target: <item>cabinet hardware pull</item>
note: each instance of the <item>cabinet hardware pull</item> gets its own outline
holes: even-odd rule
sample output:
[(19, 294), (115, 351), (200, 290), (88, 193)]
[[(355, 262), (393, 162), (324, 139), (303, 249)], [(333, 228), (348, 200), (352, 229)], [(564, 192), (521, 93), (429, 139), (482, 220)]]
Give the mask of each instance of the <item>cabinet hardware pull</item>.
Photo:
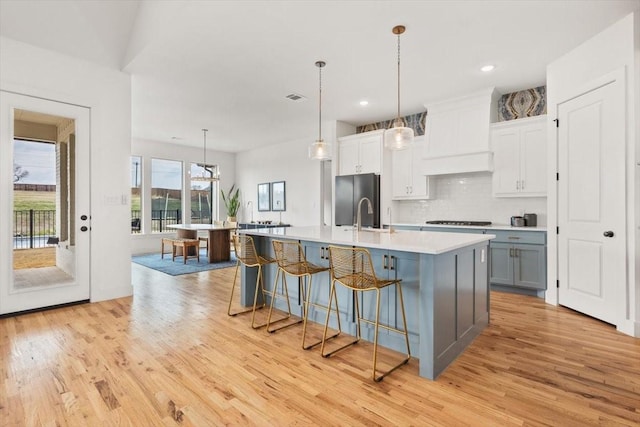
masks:
[(393, 256), (394, 255), (390, 256), (391, 260), (390, 266), (390, 270), (395, 270), (396, 258), (397, 257)]
[(515, 248), (517, 249), (514, 249), (515, 257), (519, 257), (519, 249)]
[(521, 182), (521, 189), (524, 190), (525, 188), (525, 182), (523, 179)]
[(509, 255), (510, 257), (514, 257), (513, 248), (509, 248)]
[(383, 269), (388, 269), (388, 259), (387, 255), (383, 255)]
[(517, 240), (521, 238), (517, 236), (508, 236), (508, 239)]

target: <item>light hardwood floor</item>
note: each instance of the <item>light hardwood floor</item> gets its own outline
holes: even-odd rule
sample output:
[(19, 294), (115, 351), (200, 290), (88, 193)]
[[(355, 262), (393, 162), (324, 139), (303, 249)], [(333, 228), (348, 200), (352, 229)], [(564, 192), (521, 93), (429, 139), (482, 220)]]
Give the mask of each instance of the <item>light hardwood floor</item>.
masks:
[(303, 351), (300, 347), (300, 326), (269, 335), (263, 330), (251, 330), (247, 314), (231, 318), (225, 314), (233, 268), (173, 277), (133, 264), (134, 297), (0, 319), (0, 426), (67, 426), (128, 425), (134, 426), (285, 425), (468, 425), (481, 426), (526, 425), (580, 426), (591, 425), (638, 425), (640, 421), (640, 340), (617, 333), (613, 327), (563, 308), (549, 306), (534, 298), (492, 292), (491, 326), (434, 382), (419, 377), (417, 359), (395, 372), (380, 383), (370, 381), (371, 344), (365, 342), (326, 360), (319, 356), (319, 350)]

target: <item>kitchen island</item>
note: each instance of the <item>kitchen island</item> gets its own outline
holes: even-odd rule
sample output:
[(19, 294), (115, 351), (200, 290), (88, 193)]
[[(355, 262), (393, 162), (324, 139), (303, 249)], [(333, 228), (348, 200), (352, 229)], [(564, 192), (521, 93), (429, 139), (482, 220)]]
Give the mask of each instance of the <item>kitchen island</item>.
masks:
[[(328, 266), (328, 245), (365, 247), (370, 251), (377, 275), (382, 277), (401, 278), (412, 354), (419, 359), (419, 371), (422, 378), (435, 379), (473, 340), (489, 324), (488, 245), (494, 235), (432, 232), (363, 230), (358, 232), (346, 227), (292, 227), (248, 230), (239, 231), (253, 236), (258, 252), (273, 257), (272, 239), (300, 241), (307, 258), (312, 263)], [(355, 334), (354, 307), (353, 293), (340, 286), (336, 286), (344, 333)], [(381, 321), (395, 327), (403, 326), (395, 290), (386, 288), (381, 303)], [(242, 304), (251, 306), (256, 282), (256, 268), (242, 268)], [(312, 300), (328, 305), (330, 279), (327, 272), (314, 279)], [(402, 352), (403, 338), (381, 328), (378, 344)], [(300, 284), (290, 279), (287, 283), (293, 304), (297, 303), (302, 314)], [(364, 294), (359, 296), (366, 317), (373, 318), (375, 306), (366, 299), (375, 297)], [(273, 263), (264, 270), (264, 278), (268, 288), (272, 288), (277, 266)], [(309, 320), (324, 324), (326, 312), (320, 310), (309, 312)], [(374, 329), (363, 324), (362, 338), (372, 342)], [(277, 307), (284, 310), (285, 304), (277, 300)], [(331, 317), (331, 326), (335, 328), (335, 316)]]

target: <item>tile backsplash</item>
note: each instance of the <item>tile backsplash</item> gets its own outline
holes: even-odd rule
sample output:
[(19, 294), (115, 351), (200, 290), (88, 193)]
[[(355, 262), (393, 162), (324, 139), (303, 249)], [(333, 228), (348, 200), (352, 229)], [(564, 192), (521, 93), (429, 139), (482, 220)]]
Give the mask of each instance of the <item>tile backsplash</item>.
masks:
[(546, 226), (547, 220), (547, 201), (546, 197), (494, 198), (492, 194), (492, 174), (487, 172), (472, 173), (435, 176), (431, 178), (433, 200), (405, 201), (393, 201), (392, 219), (394, 223), (421, 223), (428, 220), (465, 220), (490, 221), (495, 224), (509, 224), (511, 216), (527, 213), (536, 213), (538, 226)]

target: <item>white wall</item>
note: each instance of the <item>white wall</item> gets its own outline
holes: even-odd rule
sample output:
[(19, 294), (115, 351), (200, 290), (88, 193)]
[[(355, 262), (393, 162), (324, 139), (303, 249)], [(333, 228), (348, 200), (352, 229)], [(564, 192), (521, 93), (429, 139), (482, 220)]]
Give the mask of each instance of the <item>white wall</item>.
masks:
[[(585, 85), (599, 77), (624, 67), (627, 90), (626, 116), (627, 130), (627, 155), (626, 172), (627, 194), (627, 280), (624, 287), (624, 307), (618, 307), (627, 314), (624, 324), (617, 325), (619, 329), (628, 334), (640, 337), (640, 267), (638, 257), (640, 255), (639, 242), (640, 211), (638, 154), (640, 150), (639, 110), (640, 60), (640, 28), (638, 12), (624, 18), (549, 65), (547, 69), (549, 136), (549, 169), (557, 168), (556, 149), (557, 145), (555, 128), (551, 122), (555, 117), (557, 104), (561, 101), (578, 94)], [(549, 183), (548, 208), (548, 222), (550, 229), (557, 227), (557, 194), (554, 180)], [(557, 268), (557, 241), (550, 238), (548, 246), (548, 283), (555, 283)], [(557, 303), (557, 294), (547, 291), (547, 302)]]
[(270, 220), (276, 222), (280, 220), (279, 212), (257, 212), (257, 184), (278, 181), (286, 181), (286, 211), (281, 213), (282, 222), (296, 226), (320, 225), (321, 193), (321, 162), (308, 158), (308, 146), (313, 139), (306, 140), (287, 142), (264, 148), (238, 153), (236, 157), (236, 180), (241, 192), (241, 208), (238, 215), (240, 222), (250, 222), (251, 215), (247, 207), (247, 202), (251, 201), (253, 205), (253, 217), (254, 221), (263, 220)]
[(492, 174), (488, 172), (444, 175), (431, 177), (431, 186), (432, 200), (406, 201), (393, 201), (393, 222), (412, 224), (423, 223), (428, 220), (465, 220), (490, 221), (495, 224), (509, 224), (511, 216), (527, 213), (537, 213), (538, 226), (546, 226), (546, 219), (547, 203), (546, 198), (540, 197), (494, 198), (492, 194)]
[[(188, 171), (191, 163), (203, 162), (203, 153), (202, 148), (182, 146), (174, 144), (148, 140), (134, 139), (132, 142), (131, 155), (142, 157), (143, 223), (143, 231), (150, 229), (150, 215), (145, 215), (146, 212), (150, 212), (151, 166), (151, 158), (182, 161), (184, 170)], [(219, 187), (227, 192), (235, 180), (236, 170), (235, 163), (236, 155), (232, 153), (221, 152), (207, 149), (207, 163), (219, 165), (220, 175)], [(168, 234), (173, 235), (176, 231), (170, 231), (166, 233), (142, 234), (131, 235), (132, 254), (159, 252), (161, 238)], [(218, 205), (218, 218), (226, 219), (226, 209), (221, 199)], [(183, 188), (187, 189), (183, 194), (183, 202), (190, 198), (186, 192), (189, 187), (189, 183), (185, 182)], [(190, 219), (185, 218), (185, 223)]]
[(129, 197), (129, 160), (131, 137), (131, 80), (129, 75), (114, 69), (109, 69), (84, 61), (2, 37), (0, 37), (0, 89), (87, 107), (91, 109), (91, 257), (91, 301), (97, 301), (131, 295), (130, 236), (130, 213), (128, 204), (111, 204), (106, 201), (121, 200), (122, 195)]

